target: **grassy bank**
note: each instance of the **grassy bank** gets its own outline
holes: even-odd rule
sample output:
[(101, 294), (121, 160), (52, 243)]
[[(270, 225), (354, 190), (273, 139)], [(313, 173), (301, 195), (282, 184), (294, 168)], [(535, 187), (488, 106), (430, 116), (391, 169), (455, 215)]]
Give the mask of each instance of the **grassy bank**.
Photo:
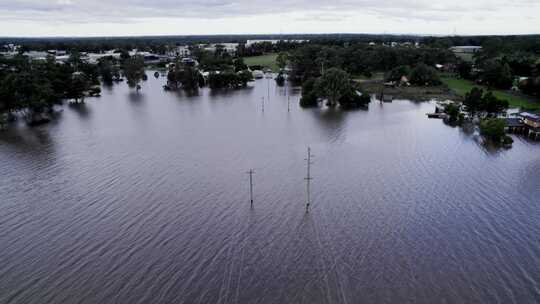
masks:
[(250, 57), (246, 57), (244, 58), (244, 62), (249, 66), (259, 65), (264, 67), (271, 68), (274, 72), (278, 72), (280, 70), (279, 69), (276, 62), (277, 56), (277, 54), (269, 54), (267, 55), (258, 56)]
[(459, 100), (460, 97), (443, 85), (439, 86), (417, 87), (419, 86), (401, 87), (384, 87), (383, 82), (374, 80), (376, 81), (359, 81), (358, 83), (363, 90), (370, 94), (375, 94), (378, 96), (384, 89), (384, 94), (392, 96), (395, 99), (405, 99), (417, 101), (442, 100)]
[[(520, 96), (512, 93), (500, 90), (492, 90), (493, 94), (497, 97), (508, 101), (511, 107), (521, 108), (523, 109), (536, 111), (540, 110), (540, 100), (536, 101), (532, 98)], [(452, 90), (457, 94), (463, 97), (468, 92), (474, 87), (478, 87), (486, 90), (486, 88), (481, 86), (477, 85), (471, 81), (467, 80), (448, 77), (442, 77), (441, 80)]]

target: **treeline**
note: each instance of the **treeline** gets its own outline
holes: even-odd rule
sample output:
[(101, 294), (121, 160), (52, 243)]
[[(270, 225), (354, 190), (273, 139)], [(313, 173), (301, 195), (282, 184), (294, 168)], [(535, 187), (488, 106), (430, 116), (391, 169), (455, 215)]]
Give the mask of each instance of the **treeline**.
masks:
[(310, 78), (319, 77), (322, 75), (325, 69), (334, 68), (342, 69), (348, 73), (354, 75), (363, 75), (371, 77), (372, 73), (378, 71), (388, 71), (400, 66), (415, 66), (421, 63), (431, 67), (437, 64), (452, 63), (457, 60), (454, 54), (449, 49), (404, 47), (399, 47), (371, 46), (363, 44), (357, 44), (349, 46), (328, 46), (324, 45), (308, 44), (297, 49), (289, 54), (290, 65), (292, 70), (290, 74), (291, 80), (300, 83)]
[(458, 36), (436, 37), (426, 37), (421, 40), (422, 43), (429, 46), (441, 48), (448, 48), (454, 46), (482, 46), (484, 50), (495, 51), (504, 53), (517, 52), (527, 52), (540, 54), (540, 35), (513, 35), (509, 36)]
[(101, 51), (113, 49), (143, 49), (147, 48), (152, 49), (157, 46), (162, 45), (188, 45), (212, 43), (244, 43), (248, 40), (309, 40), (317, 43), (336, 42), (368, 42), (372, 41), (381, 42), (397, 41), (400, 42), (409, 41), (412, 39), (421, 39), (421, 37), (409, 35), (383, 35), (361, 34), (269, 34), (267, 35), (205, 35), (171, 36), (109, 37), (85, 37), (71, 38), (67, 37), (53, 38), (4, 38), (0, 37), (0, 47), (5, 44), (11, 44), (23, 45), (29, 49), (45, 51), (51, 49), (79, 50), (94, 51)]
[(0, 113), (3, 119), (6, 114), (9, 119), (15, 118), (14, 114), (20, 111), (29, 124), (35, 124), (48, 121), (54, 105), (61, 104), (63, 99), (70, 99), (77, 103), (84, 102), (85, 96), (97, 96), (101, 93), (100, 84), (123, 80), (122, 76), (126, 78), (128, 85), (139, 90), (141, 81), (147, 79), (144, 70), (144, 61), (140, 56), (129, 57), (118, 60), (111, 58), (103, 58), (96, 64), (91, 64), (83, 61), (77, 52), (73, 52), (67, 63), (58, 63), (52, 55), (45, 60), (30, 60), (27, 56), (19, 55), (9, 59), (0, 57)]
[(499, 39), (493, 38), (484, 46), (480, 52), (474, 54), (472, 62), (461, 60), (457, 66), (457, 73), (462, 78), (472, 80), (480, 84), (495, 88), (507, 90), (513, 87), (518, 88), (524, 93), (532, 95), (540, 96), (540, 48), (520, 48), (521, 44), (509, 45), (505, 42)]
[[(77, 50), (98, 52), (113, 49), (163, 50), (165, 46), (202, 44), (209, 43), (224, 43), (229, 42), (244, 43), (248, 40), (308, 40), (316, 44), (332, 46), (361, 43), (366, 44), (372, 42), (378, 44), (394, 42), (400, 43), (409, 42), (417, 42), (423, 45), (436, 48), (448, 48), (452, 46), (467, 45), (475, 45), (487, 48), (494, 44), (502, 51), (522, 51), (540, 54), (540, 35), (481, 36), (447, 36), (443, 37), (404, 35), (370, 34), (276, 34), (273, 35), (209, 35), (175, 36), (108, 37), (66, 38), (0, 38), (0, 47), (11, 43), (23, 46), (28, 49), (45, 51), (51, 49)], [(288, 46), (284, 45), (265, 45), (252, 51), (256, 52), (265, 51), (285, 51)]]

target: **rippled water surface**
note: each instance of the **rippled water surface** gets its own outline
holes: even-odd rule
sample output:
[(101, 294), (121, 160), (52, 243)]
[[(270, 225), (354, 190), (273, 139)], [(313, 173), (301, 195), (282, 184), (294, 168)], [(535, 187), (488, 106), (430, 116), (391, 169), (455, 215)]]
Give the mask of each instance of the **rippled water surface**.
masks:
[[(68, 106), (55, 122), (35, 128), (18, 127), (0, 134), (0, 303), (540, 303), (540, 145), (517, 137), (512, 150), (493, 151), (484, 148), (475, 135), (427, 118), (424, 114), (433, 110), (433, 104), (398, 101), (388, 104), (371, 103), (369, 110), (348, 111), (298, 108), (298, 91), (275, 88), (272, 80), (262, 79), (249, 89), (217, 93), (201, 90), (197, 97), (161, 90), (165, 78), (149, 79), (139, 95), (130, 92), (124, 83), (104, 90), (103, 96), (78, 107)], [(312, 186), (313, 210), (305, 215), (305, 157), (308, 144), (315, 154)], [(254, 168), (255, 208), (249, 208), (249, 168)], [(266, 97), (264, 114), (261, 110), (261, 97)], [(287, 98), (291, 99), (291, 111), (287, 113)]]

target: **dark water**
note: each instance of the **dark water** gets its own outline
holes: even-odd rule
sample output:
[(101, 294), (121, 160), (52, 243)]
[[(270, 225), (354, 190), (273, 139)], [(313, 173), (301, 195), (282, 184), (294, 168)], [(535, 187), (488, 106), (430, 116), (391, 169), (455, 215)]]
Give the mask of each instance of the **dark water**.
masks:
[[(102, 99), (89, 99), (84, 107), (68, 107), (53, 124), (32, 129), (22, 127), (0, 134), (0, 303), (540, 303), (540, 145), (517, 138), (512, 150), (492, 151), (483, 148), (476, 136), (425, 117), (434, 105), (402, 101), (386, 104), (371, 103), (369, 111), (304, 110), (297, 107), (298, 92), (291, 91), (292, 108), (288, 114), (286, 91), (270, 87), (271, 98), (261, 113), (261, 96), (267, 96), (269, 79), (259, 80), (254, 88), (213, 94), (203, 89), (198, 96), (162, 92), (162, 79), (151, 78), (143, 87), (141, 95), (131, 94), (124, 84), (105, 90)], [(305, 157), (308, 144), (314, 152), (313, 210), (305, 215)], [(250, 210), (247, 169), (255, 168), (255, 208)]]

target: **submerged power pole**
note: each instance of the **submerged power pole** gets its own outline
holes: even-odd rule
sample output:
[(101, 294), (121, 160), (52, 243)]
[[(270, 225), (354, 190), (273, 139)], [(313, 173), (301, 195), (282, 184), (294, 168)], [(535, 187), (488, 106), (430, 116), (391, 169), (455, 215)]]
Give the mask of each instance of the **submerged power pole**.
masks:
[(305, 179), (306, 181), (306, 212), (307, 214), (309, 212), (309, 208), (311, 204), (310, 186), (311, 180), (314, 180), (311, 176), (311, 164), (313, 164), (312, 160), (313, 156), (311, 153), (311, 149), (312, 148), (308, 147), (308, 155), (306, 159), (307, 163), (307, 175)]
[(288, 96), (287, 107), (289, 113), (290, 111), (290, 96)]
[(253, 209), (253, 201), (254, 203), (253, 196), (253, 177), (254, 171), (255, 170), (251, 169), (246, 173), (249, 174), (250, 186), (250, 204)]
[(264, 114), (264, 97), (262, 97), (262, 111)]

